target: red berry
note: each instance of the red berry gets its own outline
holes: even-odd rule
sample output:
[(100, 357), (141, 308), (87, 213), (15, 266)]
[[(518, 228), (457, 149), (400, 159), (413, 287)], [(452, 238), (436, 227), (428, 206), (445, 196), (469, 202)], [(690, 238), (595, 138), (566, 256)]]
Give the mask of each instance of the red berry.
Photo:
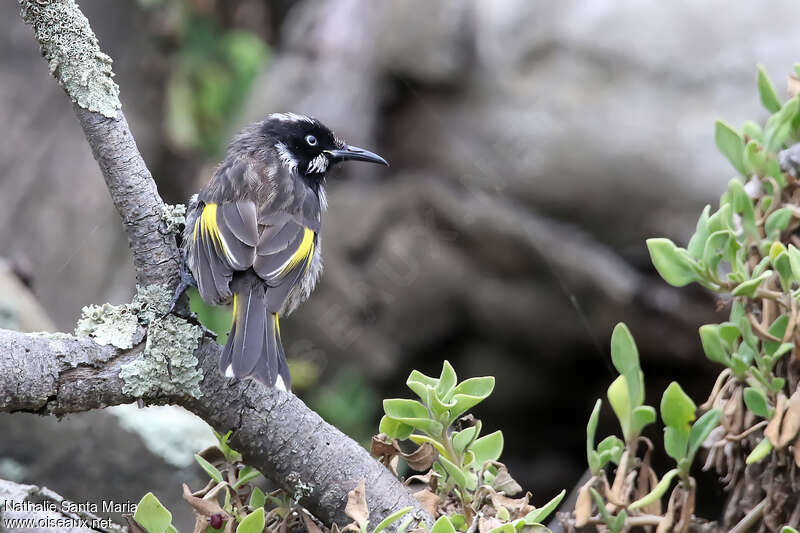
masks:
[(223, 515), (219, 513), (215, 513), (210, 516), (209, 519), (210, 526), (215, 529), (219, 529), (222, 528), (224, 520), (223, 519)]

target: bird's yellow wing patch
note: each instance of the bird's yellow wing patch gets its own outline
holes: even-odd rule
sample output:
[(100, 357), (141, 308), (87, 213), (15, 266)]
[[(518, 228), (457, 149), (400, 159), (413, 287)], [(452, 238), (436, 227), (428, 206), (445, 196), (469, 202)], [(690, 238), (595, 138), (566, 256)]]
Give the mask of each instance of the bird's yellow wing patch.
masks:
[(304, 228), (304, 233), (303, 238), (296, 250), (282, 270), (284, 274), (289, 272), (305, 261), (307, 269), (313, 256), (314, 248), (314, 231), (308, 228)]

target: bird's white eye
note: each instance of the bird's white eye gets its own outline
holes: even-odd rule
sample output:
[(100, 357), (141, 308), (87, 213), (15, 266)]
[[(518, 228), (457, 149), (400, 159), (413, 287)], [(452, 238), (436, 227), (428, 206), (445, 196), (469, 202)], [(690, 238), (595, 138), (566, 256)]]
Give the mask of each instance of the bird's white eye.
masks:
[(319, 143), (318, 142), (315, 136), (308, 134), (305, 138), (305, 140), (309, 146), (315, 146)]

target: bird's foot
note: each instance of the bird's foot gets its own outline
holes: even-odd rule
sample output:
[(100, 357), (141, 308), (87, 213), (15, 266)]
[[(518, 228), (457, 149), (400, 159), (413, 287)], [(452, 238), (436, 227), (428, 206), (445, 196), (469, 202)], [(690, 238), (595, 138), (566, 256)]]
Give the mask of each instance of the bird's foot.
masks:
[(190, 287), (197, 287), (196, 282), (191, 272), (186, 265), (185, 261), (182, 261), (181, 266), (181, 274), (179, 283), (174, 293), (168, 311), (163, 315), (165, 316), (172, 313), (174, 311), (177, 304), (184, 292)]

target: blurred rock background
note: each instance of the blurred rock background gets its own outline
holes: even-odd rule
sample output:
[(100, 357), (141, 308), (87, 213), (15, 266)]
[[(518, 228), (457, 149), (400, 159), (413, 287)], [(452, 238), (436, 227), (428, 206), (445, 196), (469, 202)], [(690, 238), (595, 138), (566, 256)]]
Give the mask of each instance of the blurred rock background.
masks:
[[(704, 204), (715, 202), (734, 172), (713, 146), (713, 121), (720, 116), (733, 123), (764, 118), (755, 89), (756, 63), (763, 63), (779, 85), (797, 58), (796, 3), (779, 0), (766, 9), (756, 3), (631, 1), (424, 0), (144, 0), (120, 2), (85, 0), (80, 3), (114, 64), (125, 110), (142, 152), (168, 202), (182, 202), (209, 178), (229, 136), (240, 126), (276, 110), (314, 114), (348, 141), (382, 153), (393, 166), (341, 168), (329, 181), (330, 207), (324, 222), (326, 275), (312, 299), (284, 323), (287, 351), (294, 362), (301, 396), (331, 421), (362, 441), (377, 429), (381, 398), (409, 394), (402, 384), (412, 368), (436, 374), (447, 357), (462, 376), (495, 374), (497, 391), (478, 412), (488, 430), (504, 429), (507, 463), (537, 504), (576, 481), (585, 467), (584, 431), (590, 408), (609, 383), (608, 340), (614, 323), (626, 320), (640, 345), (651, 404), (657, 404), (665, 384), (676, 378), (701, 402), (713, 375), (698, 345), (697, 326), (714, 319), (714, 300), (696, 287), (674, 291), (654, 275), (643, 240), (651, 235), (686, 241)], [(13, 276), (29, 287), (53, 322), (37, 329), (72, 330), (84, 304), (127, 301), (135, 287), (126, 242), (99, 173), (64, 94), (48, 76), (29, 29), (18, 19), (14, 2), (0, 4), (0, 108), (5, 140), (0, 146), (0, 253)], [(146, 450), (137, 438), (122, 439), (137, 472), (115, 477), (115, 468), (88, 468), (85, 464), (113, 465), (113, 455), (92, 431), (75, 430), (95, 417), (106, 421), (104, 435), (125, 431), (105, 412), (53, 421), (13, 415), (0, 418), (0, 433), (26, 435), (20, 440), (0, 439), (0, 457), (36, 482), (68, 493), (76, 480), (63, 468), (47, 467), (57, 447), (98, 447), (92, 454), (67, 456), (96, 495), (113, 485), (137, 500), (148, 486), (164, 500), (178, 500), (185, 473)], [(22, 327), (28, 306), (12, 290), (0, 292), (2, 319)], [(210, 323), (229, 324), (223, 313), (203, 311)]]

